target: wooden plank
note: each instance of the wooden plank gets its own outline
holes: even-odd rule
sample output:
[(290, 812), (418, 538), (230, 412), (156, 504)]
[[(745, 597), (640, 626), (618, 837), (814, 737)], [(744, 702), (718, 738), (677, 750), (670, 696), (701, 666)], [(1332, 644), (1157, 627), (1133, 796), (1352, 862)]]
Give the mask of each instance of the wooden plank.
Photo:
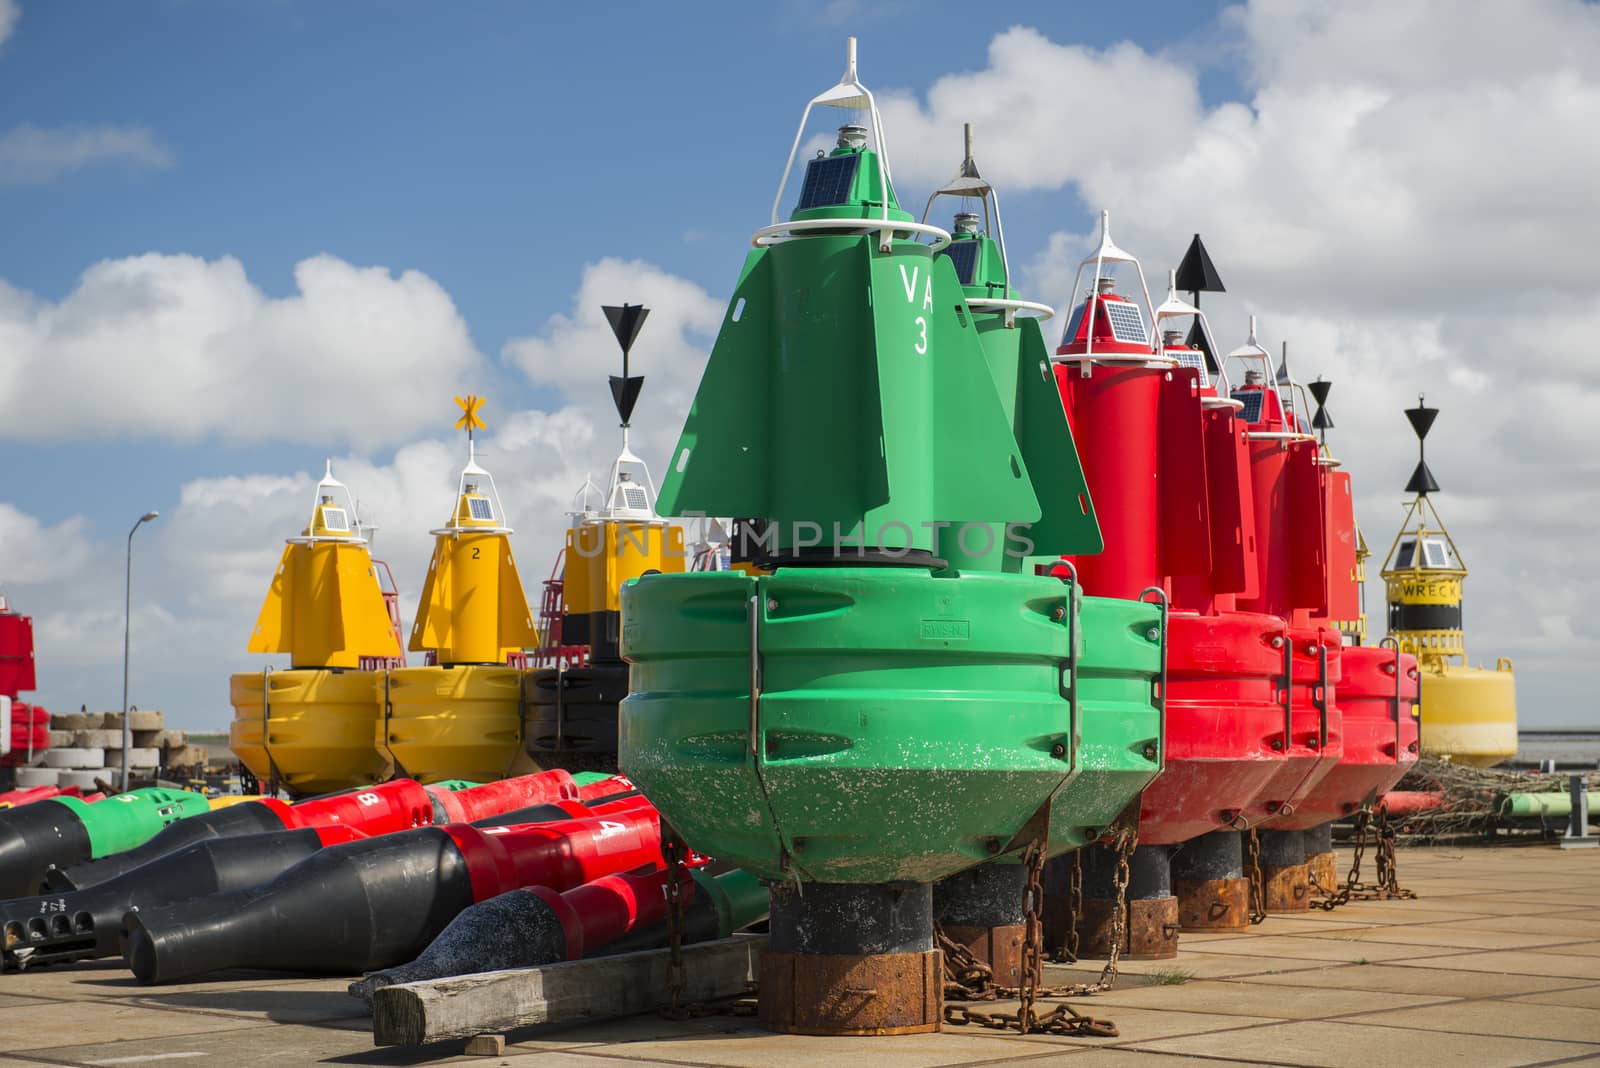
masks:
[[(567, 1024), (608, 1019), (651, 1011), (666, 1004), (668, 950), (658, 949), (531, 968), (506, 970), (386, 987), (377, 992), (373, 1000), (374, 1045), (419, 1045), (544, 1024)], [(727, 939), (688, 945), (682, 951), (687, 981), (684, 1000), (694, 1002), (736, 996), (753, 991), (767, 939), (765, 935), (742, 935)]]

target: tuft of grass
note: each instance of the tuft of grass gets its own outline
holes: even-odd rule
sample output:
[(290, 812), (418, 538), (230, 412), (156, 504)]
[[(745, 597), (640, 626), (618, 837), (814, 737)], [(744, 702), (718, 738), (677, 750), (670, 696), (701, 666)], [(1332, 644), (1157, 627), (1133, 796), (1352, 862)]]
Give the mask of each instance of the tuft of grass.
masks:
[(1367, 965), (1372, 962), (1368, 959), (1363, 957), (1357, 959), (1352, 962), (1357, 965)]
[(1160, 969), (1147, 973), (1146, 977), (1150, 985), (1182, 985), (1195, 977), (1195, 972), (1174, 967)]

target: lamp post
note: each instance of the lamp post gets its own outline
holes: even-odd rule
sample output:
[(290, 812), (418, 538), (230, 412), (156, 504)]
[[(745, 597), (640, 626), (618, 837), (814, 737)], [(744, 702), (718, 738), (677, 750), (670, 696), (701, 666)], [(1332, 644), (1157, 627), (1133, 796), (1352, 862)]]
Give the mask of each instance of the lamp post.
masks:
[(131, 623), (131, 566), (133, 538), (142, 524), (158, 518), (160, 512), (152, 510), (143, 515), (134, 525), (128, 536), (125, 598), (124, 667), (122, 713), (122, 743), (121, 790), (125, 792), (130, 788), (130, 751), (132, 744), (131, 722), (129, 714), (129, 658)]

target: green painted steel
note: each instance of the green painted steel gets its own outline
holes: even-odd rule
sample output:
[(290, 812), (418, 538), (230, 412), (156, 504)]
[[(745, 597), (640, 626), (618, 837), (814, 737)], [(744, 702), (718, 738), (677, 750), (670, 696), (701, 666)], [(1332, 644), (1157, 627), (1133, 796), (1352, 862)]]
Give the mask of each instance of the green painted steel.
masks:
[(453, 779), (430, 784), (430, 789), (437, 788), (452, 792), (456, 792), (482, 785), (482, 783), (469, 780)]
[[(767, 550), (782, 560), (814, 546), (830, 556), (756, 577), (737, 572), (646, 575), (622, 588), (622, 651), (633, 667), (619, 722), (619, 763), (691, 845), (764, 879), (840, 883), (929, 882), (991, 859), (1015, 859), (1047, 818), (1053, 853), (1080, 845), (1122, 813), (1159, 768), (1160, 714), (1151, 690), (1161, 666), (1161, 612), (1156, 606), (1082, 597), (1074, 585), (1032, 573), (1026, 558), (1097, 552), (1101, 537), (1037, 322), (971, 310), (950, 261), (922, 244), (871, 231), (810, 231), (778, 239), (749, 253), (659, 496), (661, 513), (750, 516), (770, 520)], [(796, 218), (874, 219), (892, 193), (870, 185), (878, 166), (865, 152), (845, 201), (796, 212)], [(921, 567), (846, 564), (854, 547), (925, 552)], [(999, 254), (985, 247), (979, 273), (991, 274)], [(959, 528), (998, 547), (961, 545)]]
[[(1568, 818), (1571, 814), (1571, 795), (1567, 792), (1557, 793), (1553, 792), (1531, 793), (1503, 793), (1496, 795), (1495, 810), (1499, 816), (1520, 818), (1547, 817)], [(1600, 792), (1587, 791), (1587, 804), (1592, 815), (1600, 812)]]
[(575, 783), (580, 787), (609, 779), (614, 777), (613, 773), (601, 772), (576, 772), (571, 774)]
[(876, 234), (810, 236), (751, 251), (662, 486), (658, 506), (662, 514), (759, 515), (779, 520), (777, 546), (854, 538), (873, 548), (933, 550), (937, 521), (1035, 522), (1041, 516), (1038, 500), (995, 388), (952, 266), (924, 245), (896, 239), (889, 253), (879, 252)]
[(109, 797), (90, 804), (73, 797), (57, 797), (49, 800), (68, 806), (82, 823), (88, 835), (92, 858), (100, 858), (141, 845), (166, 826), (179, 820), (210, 811), (209, 802), (203, 795), (187, 791), (158, 788), (143, 788)]
[[(805, 568), (754, 578), (737, 572), (646, 577), (623, 588), (623, 651), (633, 664), (632, 687), (624, 705), (618, 761), (690, 842), (766, 877), (828, 882), (929, 881), (998, 855), (1052, 793), (1086, 803), (1084, 818), (1057, 806), (1061, 849), (1082, 842), (1085, 828), (1108, 824), (1155, 772), (1154, 762), (1128, 763), (1157, 731), (1148, 691), (1160, 645), (1146, 636), (1158, 620), (1154, 608), (1088, 598), (1080, 661), (1096, 664), (1095, 697), (1082, 701), (1077, 773), (1073, 773), (1072, 714), (1065, 687), (1069, 657), (1067, 587), (1053, 578), (866, 568)], [(760, 698), (752, 718), (752, 634), (760, 669)]]
[[(1027, 470), (1033, 474), (1033, 486), (1040, 505), (1040, 519), (1005, 536), (1003, 526), (960, 523), (941, 531), (937, 555), (959, 569), (1003, 570), (1015, 574), (1032, 568), (1027, 565), (1067, 555), (1093, 555), (1105, 547), (1091, 496), (1058, 389), (1050, 372), (1049, 355), (1039, 320), (1026, 316), (1008, 317), (1003, 310), (983, 311), (970, 308), (987, 366)], [(958, 234), (954, 242), (976, 242), (979, 246), (973, 284), (962, 287), (966, 299), (1015, 299), (1015, 293), (1004, 284), (1004, 271), (998, 245), (984, 234)], [(996, 551), (990, 546), (1008, 546), (1014, 551)]]
[(696, 884), (697, 892), (704, 894), (714, 907), (718, 920), (718, 936), (725, 938), (741, 929), (766, 917), (768, 913), (769, 899), (766, 885), (755, 876), (741, 869), (735, 869), (713, 876), (704, 868), (694, 868), (690, 873)]

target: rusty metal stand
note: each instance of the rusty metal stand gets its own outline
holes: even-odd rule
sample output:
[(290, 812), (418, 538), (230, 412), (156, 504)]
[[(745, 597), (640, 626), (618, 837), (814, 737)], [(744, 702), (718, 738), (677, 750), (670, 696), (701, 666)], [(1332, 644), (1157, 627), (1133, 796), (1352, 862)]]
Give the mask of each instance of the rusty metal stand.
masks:
[(1303, 848), (1308, 868), (1308, 876), (1314, 888), (1331, 893), (1337, 888), (1339, 880), (1337, 857), (1332, 844), (1332, 821), (1303, 831)]
[(933, 893), (933, 906), (944, 935), (970, 952), (976, 960), (989, 966), (993, 983), (1006, 987), (1021, 987), (1023, 972), (1023, 948), (1026, 918), (1023, 905), (1027, 871), (1020, 863), (990, 863), (956, 874), (936, 884)]
[(1263, 874), (1264, 906), (1267, 913), (1291, 913), (1309, 911), (1311, 898), (1309, 875), (1302, 832), (1265, 829), (1260, 832), (1260, 864)]
[(1182, 930), (1244, 929), (1250, 926), (1249, 880), (1245, 874), (1242, 838), (1237, 831), (1223, 830), (1210, 833), (1180, 844), (1173, 857), (1171, 873), (1173, 891), (1178, 903), (1178, 919)]
[(760, 1024), (772, 1031), (808, 1035), (889, 1035), (937, 1031), (940, 1026), (943, 985), (942, 957), (933, 944), (932, 885), (902, 882), (887, 884), (784, 884), (771, 887), (770, 944), (762, 959), (758, 1004)]
[[(1170, 846), (1138, 846), (1129, 857), (1122, 954), (1127, 959), (1164, 959), (1176, 956), (1179, 927), (1179, 905), (1170, 888)], [(1083, 905), (1077, 920), (1080, 956), (1105, 959), (1111, 955), (1118, 908), (1115, 880), (1118, 857), (1115, 849), (1094, 845), (1083, 850)]]

